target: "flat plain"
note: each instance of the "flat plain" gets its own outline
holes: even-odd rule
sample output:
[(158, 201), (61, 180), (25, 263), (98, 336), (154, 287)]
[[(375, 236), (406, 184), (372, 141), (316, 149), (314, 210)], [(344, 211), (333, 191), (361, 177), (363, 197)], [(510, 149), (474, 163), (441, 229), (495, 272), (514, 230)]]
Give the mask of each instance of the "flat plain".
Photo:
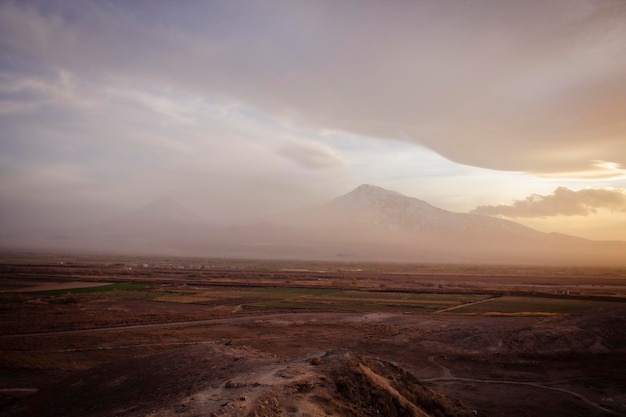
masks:
[[(326, 415), (331, 406), (338, 407), (345, 381), (329, 370), (314, 383), (285, 386), (275, 385), (298, 375), (314, 375), (305, 363), (321, 363), (317, 373), (346, 356), (362, 358), (355, 369), (379, 384), (381, 374), (395, 381), (403, 374), (404, 387), (416, 384), (455, 401), (436, 400), (443, 406), (424, 415), (549, 416), (583, 416), (626, 415), (626, 269), (489, 265), (387, 264), (94, 256), (27, 255), (5, 254), (0, 265), (0, 414), (8, 416), (60, 415), (196, 416), (200, 415)], [(378, 415), (382, 409), (366, 404), (381, 395), (366, 393), (362, 407), (340, 408), (345, 415)], [(403, 403), (396, 388), (390, 390), (402, 411), (396, 415), (420, 415)], [(215, 365), (231, 355), (250, 368), (233, 368)], [(262, 378), (255, 384), (246, 381), (263, 367), (280, 377)], [(184, 361), (213, 364), (190, 372)], [(309, 406), (293, 403), (298, 395), (310, 395)], [(394, 366), (403, 371), (392, 378)], [(282, 398), (292, 388), (296, 394)], [(158, 372), (168, 368), (167, 378)], [(153, 375), (149, 380), (137, 375)]]

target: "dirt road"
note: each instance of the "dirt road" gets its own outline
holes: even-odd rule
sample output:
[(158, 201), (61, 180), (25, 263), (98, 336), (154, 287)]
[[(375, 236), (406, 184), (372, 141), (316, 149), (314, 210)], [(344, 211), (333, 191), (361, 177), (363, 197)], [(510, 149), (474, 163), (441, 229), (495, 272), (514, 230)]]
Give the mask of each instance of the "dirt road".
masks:
[(305, 321), (315, 321), (331, 317), (334, 321), (361, 314), (355, 313), (302, 313), (300, 314), (286, 313), (284, 314), (271, 314), (248, 316), (220, 318), (190, 321), (159, 323), (136, 325), (112, 327), (106, 327), (87, 329), (61, 331), (18, 334), (0, 335), (0, 339), (7, 339), (27, 337), (50, 336), (55, 336), (77, 334), (106, 332), (121, 331), (141, 329), (150, 329), (170, 327), (190, 326), (208, 324), (231, 324), (244, 323), (257, 320), (282, 320), (286, 325), (296, 321), (295, 316), (298, 322)]
[(495, 298), (499, 298), (499, 296), (495, 296), (472, 302), (470, 302), (450, 307), (436, 311), (432, 314), (439, 314), (459, 309), (469, 306), (484, 303), (492, 300)]
[(439, 377), (424, 379), (422, 381), (427, 382), (450, 381), (454, 381), (478, 383), (500, 384), (507, 385), (521, 385), (562, 392), (571, 395), (587, 404), (589, 406), (610, 414), (618, 416), (626, 416), (626, 414), (621, 414), (606, 408), (600, 405), (578, 393), (567, 389), (549, 386), (535, 381), (523, 381), (501, 380), (481, 379), (457, 377), (452, 374), (449, 368), (436, 361), (436, 356), (430, 356), (429, 360), (442, 369), (443, 375)]

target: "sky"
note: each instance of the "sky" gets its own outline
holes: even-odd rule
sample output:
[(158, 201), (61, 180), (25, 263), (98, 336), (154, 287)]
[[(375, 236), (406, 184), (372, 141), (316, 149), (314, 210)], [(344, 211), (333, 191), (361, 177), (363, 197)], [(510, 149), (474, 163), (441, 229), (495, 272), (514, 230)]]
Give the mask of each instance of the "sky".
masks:
[(0, 0), (0, 233), (86, 224), (135, 210), (161, 197), (173, 198), (212, 223), (221, 224), (256, 221), (276, 213), (324, 203), (364, 183), (386, 187), (452, 211), (501, 216), (544, 231), (567, 233), (591, 239), (626, 239), (626, 3), (622, 0), (420, 1), (228, 1)]

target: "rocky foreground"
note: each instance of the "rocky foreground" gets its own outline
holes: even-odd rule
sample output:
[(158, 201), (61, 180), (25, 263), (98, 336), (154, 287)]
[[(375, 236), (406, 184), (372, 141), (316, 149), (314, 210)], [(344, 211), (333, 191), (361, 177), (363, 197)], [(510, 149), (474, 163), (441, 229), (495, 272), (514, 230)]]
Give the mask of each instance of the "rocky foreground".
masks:
[(187, 347), (163, 354), (127, 360), (93, 369), (77, 375), (65, 384), (62, 390), (51, 388), (42, 391), (31, 398), (28, 406), (14, 415), (24, 416), (147, 416), (156, 417), (185, 416), (307, 416), (312, 417), (333, 415), (350, 416), (469, 416), (474, 414), (460, 402), (428, 388), (409, 373), (395, 364), (373, 358), (360, 357), (347, 350), (335, 350), (316, 357), (293, 361), (282, 360), (247, 347), (236, 347), (227, 342), (216, 342)]

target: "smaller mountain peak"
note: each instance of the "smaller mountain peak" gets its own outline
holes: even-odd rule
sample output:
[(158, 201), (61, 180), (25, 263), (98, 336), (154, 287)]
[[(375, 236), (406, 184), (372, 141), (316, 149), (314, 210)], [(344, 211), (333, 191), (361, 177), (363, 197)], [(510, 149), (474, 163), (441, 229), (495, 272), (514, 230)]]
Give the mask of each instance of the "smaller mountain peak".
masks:
[(145, 205), (142, 209), (152, 209), (157, 208), (161, 209), (170, 208), (177, 209), (177, 210), (181, 207), (179, 203), (170, 197), (168, 196), (162, 196), (158, 198)]
[(187, 222), (192, 221), (197, 221), (200, 217), (180, 204), (180, 203), (168, 196), (163, 196), (155, 200), (129, 214), (131, 217), (156, 220), (177, 221)]

